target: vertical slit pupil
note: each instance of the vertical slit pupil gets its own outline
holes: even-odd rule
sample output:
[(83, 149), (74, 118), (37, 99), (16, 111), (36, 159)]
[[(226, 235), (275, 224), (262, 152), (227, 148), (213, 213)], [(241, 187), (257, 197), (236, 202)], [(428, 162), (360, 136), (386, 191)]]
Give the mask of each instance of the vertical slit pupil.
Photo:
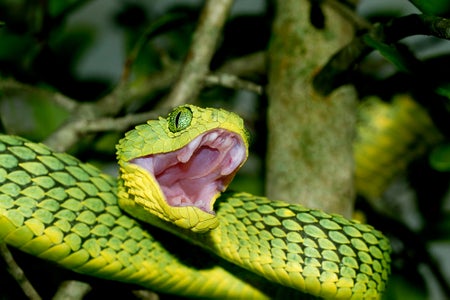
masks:
[(176, 127), (179, 127), (179, 120), (181, 116), (182, 113), (180, 112), (178, 112), (175, 119), (175, 123)]

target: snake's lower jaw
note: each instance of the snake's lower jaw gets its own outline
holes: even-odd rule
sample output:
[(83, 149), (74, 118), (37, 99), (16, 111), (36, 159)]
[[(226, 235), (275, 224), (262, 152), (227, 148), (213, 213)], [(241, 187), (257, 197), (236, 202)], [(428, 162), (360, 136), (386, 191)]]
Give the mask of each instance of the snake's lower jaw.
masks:
[[(130, 214), (145, 222), (170, 230), (171, 223), (179, 227), (196, 232), (205, 232), (213, 229), (218, 226), (218, 219), (213, 211), (207, 212), (195, 206), (184, 206), (174, 207), (169, 205), (166, 200), (164, 194), (155, 178), (144, 169), (139, 166), (134, 164), (125, 163), (120, 166), (119, 197), (119, 206)], [(212, 206), (220, 193), (217, 193), (210, 201)]]

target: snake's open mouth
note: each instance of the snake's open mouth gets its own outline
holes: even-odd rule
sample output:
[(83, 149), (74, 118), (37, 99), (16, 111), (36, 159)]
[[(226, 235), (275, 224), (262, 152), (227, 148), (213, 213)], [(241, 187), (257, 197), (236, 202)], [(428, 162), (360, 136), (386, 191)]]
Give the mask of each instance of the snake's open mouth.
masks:
[(246, 158), (246, 148), (241, 138), (238, 134), (222, 129), (215, 129), (202, 134), (197, 137), (181, 149), (167, 153), (154, 154), (133, 159), (131, 162), (143, 167), (153, 175), (164, 193), (167, 203), (172, 206), (195, 206), (209, 213), (214, 213), (212, 200), (216, 198), (217, 194), (225, 189), (233, 178), (235, 174)]

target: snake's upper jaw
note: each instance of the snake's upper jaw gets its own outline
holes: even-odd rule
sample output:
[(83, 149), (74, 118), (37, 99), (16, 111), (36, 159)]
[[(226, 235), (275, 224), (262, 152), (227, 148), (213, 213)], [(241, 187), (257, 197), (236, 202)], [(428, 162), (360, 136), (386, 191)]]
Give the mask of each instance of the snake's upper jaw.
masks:
[(154, 176), (164, 194), (168, 205), (177, 207), (184, 206), (194, 206), (208, 213), (213, 213), (213, 207), (215, 199), (229, 184), (240, 167), (245, 162), (247, 155), (247, 149), (241, 137), (236, 133), (222, 129), (213, 129), (198, 136), (185, 146), (173, 152), (148, 155), (129, 161), (142, 167)]

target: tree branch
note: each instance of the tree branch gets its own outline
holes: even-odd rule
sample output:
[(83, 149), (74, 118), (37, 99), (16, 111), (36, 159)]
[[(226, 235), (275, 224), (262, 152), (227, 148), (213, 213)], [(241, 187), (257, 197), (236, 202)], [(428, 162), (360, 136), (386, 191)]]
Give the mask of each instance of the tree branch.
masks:
[(7, 265), (7, 270), (20, 286), (22, 290), (27, 297), (32, 300), (38, 300), (42, 299), (29, 281), (20, 267), (15, 261), (11, 253), (5, 244), (0, 242), (0, 254), (3, 258)]
[[(323, 95), (327, 95), (336, 88), (344, 84), (348, 81), (348, 74), (359, 61), (375, 49), (367, 42), (369, 39), (384, 44), (393, 44), (404, 38), (415, 35), (426, 35), (433, 36), (444, 39), (450, 39), (450, 20), (441, 17), (433, 16), (412, 14), (407, 16), (396, 18), (385, 24), (377, 24), (373, 26), (364, 34), (356, 37), (348, 44), (339, 51), (335, 53), (332, 57), (322, 69), (314, 78), (313, 83), (315, 90)], [(411, 54), (407, 59), (411, 66), (418, 63)]]
[(64, 281), (59, 287), (52, 300), (79, 300), (83, 299), (86, 294), (90, 292), (92, 288), (89, 284), (83, 282), (72, 280), (68, 280), (70, 281)]
[(117, 118), (98, 118), (98, 119), (79, 122), (77, 126), (79, 132), (86, 133), (94, 132), (115, 131), (122, 131), (127, 129), (131, 126), (137, 124), (146, 122), (147, 120), (154, 119), (163, 114), (167, 113), (167, 108), (161, 108), (153, 110), (147, 112), (135, 114), (129, 114), (123, 117)]
[(275, 198), (330, 212), (337, 213), (350, 217), (353, 209), (354, 190), (353, 183), (353, 162), (352, 143), (354, 136), (356, 109), (356, 92), (350, 87), (343, 87), (328, 97), (323, 97), (314, 92), (311, 82), (319, 67), (324, 64), (335, 51), (341, 48), (353, 33), (353, 25), (349, 23), (334, 10), (324, 6), (323, 12), (327, 22), (323, 30), (318, 30), (309, 22), (308, 13), (311, 4), (306, 0), (277, 0), (277, 11), (274, 21), (271, 44), (269, 48), (268, 95), (267, 127), (268, 131), (266, 173), (266, 193), (269, 198)]
[(221, 66), (213, 72), (220, 73), (227, 73), (232, 74), (238, 76), (245, 76), (257, 74), (266, 74), (266, 51), (260, 51), (247, 55), (230, 60), (226, 62)]
[(248, 90), (260, 95), (263, 93), (263, 88), (262, 86), (249, 81), (240, 79), (236, 76), (229, 74), (219, 74), (211, 74), (206, 76), (204, 81), (206, 85), (221, 85), (221, 86), (233, 89), (239, 89)]
[[(20, 92), (39, 93), (45, 98), (62, 107), (72, 114), (70, 119), (44, 141), (49, 146), (58, 151), (65, 151), (75, 144), (80, 137), (90, 132), (97, 132), (109, 130), (123, 130), (134, 124), (140, 123), (166, 112), (167, 108), (161, 108), (140, 114), (134, 114), (120, 118), (107, 117), (122, 107), (157, 91), (167, 88), (174, 82), (181, 67), (177, 62), (166, 66), (163, 70), (152, 74), (145, 78), (136, 80), (122, 85), (109, 94), (94, 103), (80, 103), (60, 93), (19, 82), (12, 79), (0, 80), (0, 89), (4, 92)], [(257, 93), (262, 93), (262, 87), (249, 81), (241, 80), (236, 76), (247, 76), (265, 73), (265, 52), (258, 52), (237, 58), (228, 61), (215, 71), (215, 74), (226, 73), (229, 80), (225, 80), (218, 75), (205, 76), (204, 80), (208, 80), (210, 85), (215, 84), (223, 85), (230, 88), (247, 89)], [(230, 84), (230, 80), (236, 82)]]
[(164, 103), (165, 106), (177, 106), (188, 101), (196, 98), (200, 91), (205, 77), (209, 71), (209, 65), (216, 48), (218, 40), (226, 19), (233, 3), (233, 0), (208, 0), (203, 8), (197, 28), (193, 36), (193, 40), (179, 78), (175, 86)]
[(339, 1), (335, 0), (323, 0), (323, 4), (327, 5), (338, 13), (345, 19), (349, 22), (351, 22), (355, 28), (356, 31), (366, 30), (370, 28), (372, 26), (370, 22), (360, 16), (352, 9), (348, 6)]

